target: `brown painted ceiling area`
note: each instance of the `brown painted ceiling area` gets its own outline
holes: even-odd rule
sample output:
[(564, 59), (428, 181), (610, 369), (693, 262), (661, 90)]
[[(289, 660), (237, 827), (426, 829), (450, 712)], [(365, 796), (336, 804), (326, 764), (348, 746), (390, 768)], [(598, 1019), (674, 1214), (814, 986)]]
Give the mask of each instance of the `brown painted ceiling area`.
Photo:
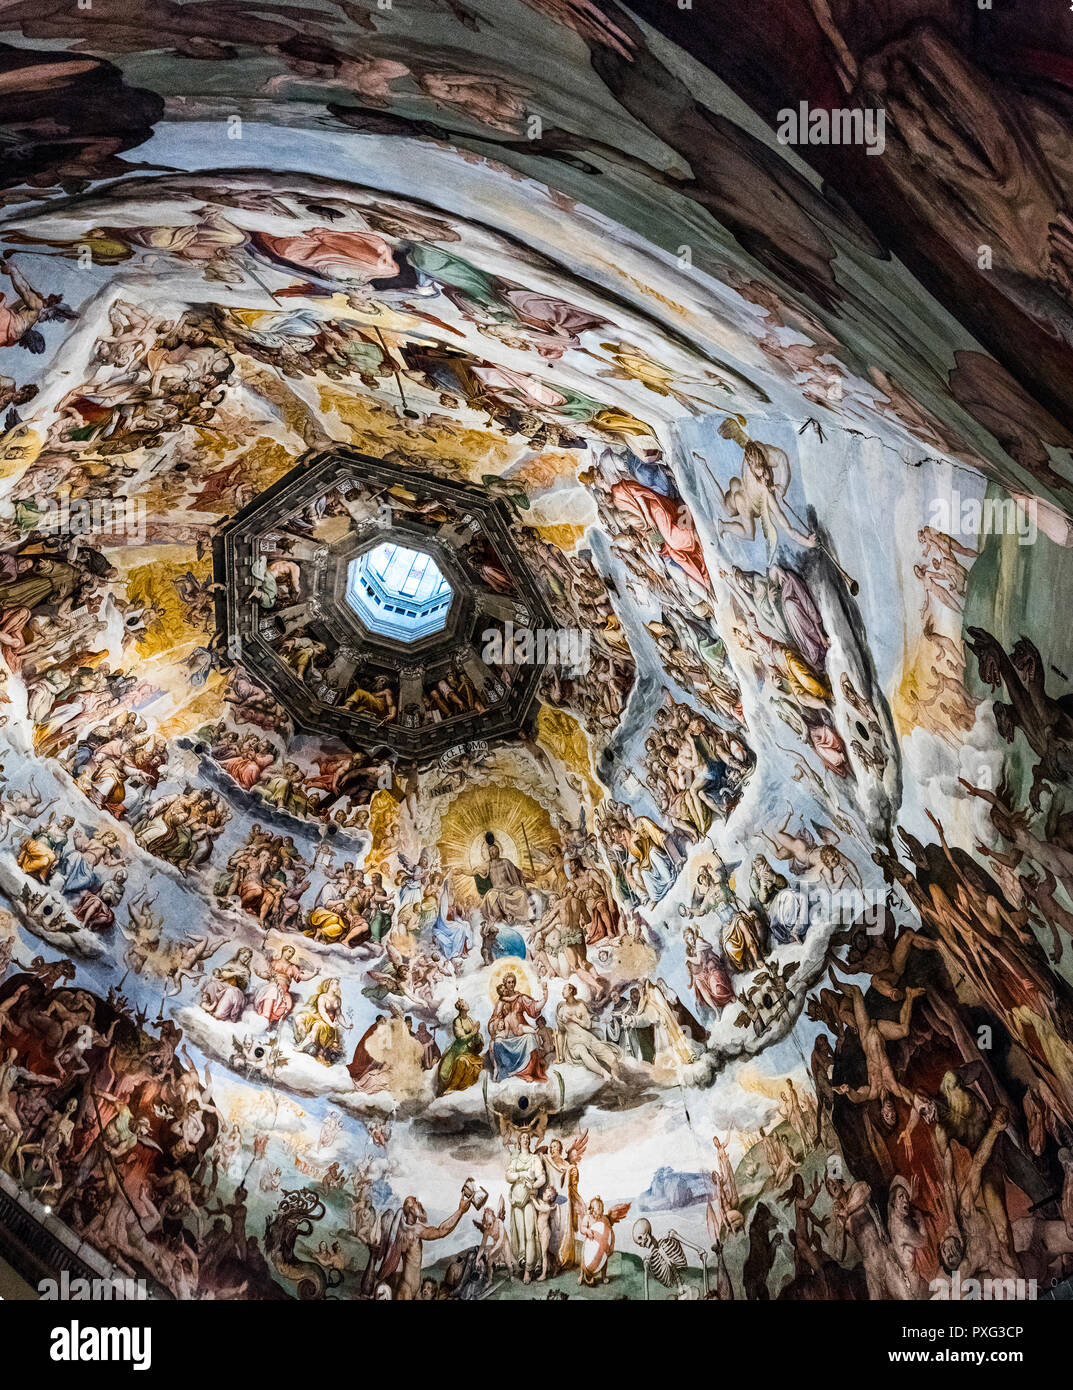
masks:
[(941, 1295), (952, 1277), (1062, 1284), (1073, 1271), (1073, 701), (1072, 569), (1073, 65), (1068, 17), (936, 0), (777, 0), (684, 8), (651, 0), (438, 0), (280, 5), (39, 0), (4, 5), (0, 89), (0, 1253), (32, 1285), (68, 1242), (85, 1277), (136, 1279), (166, 1299), (913, 1299)]

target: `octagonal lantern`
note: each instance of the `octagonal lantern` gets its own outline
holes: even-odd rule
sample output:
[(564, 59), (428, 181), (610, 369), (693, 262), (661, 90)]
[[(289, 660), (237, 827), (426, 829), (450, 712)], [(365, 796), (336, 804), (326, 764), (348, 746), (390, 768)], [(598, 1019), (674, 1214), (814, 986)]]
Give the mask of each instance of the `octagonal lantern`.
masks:
[(245, 506), (218, 536), (213, 553), (228, 654), (283, 703), (298, 729), (331, 733), (353, 747), (385, 748), (422, 760), (464, 742), (501, 740), (517, 733), (526, 721), (542, 670), (539, 645), (513, 640), (519, 631), (550, 626), (550, 617), (513, 539), (506, 507), (479, 489), (396, 466), (344, 446), (305, 456), (279, 481)]

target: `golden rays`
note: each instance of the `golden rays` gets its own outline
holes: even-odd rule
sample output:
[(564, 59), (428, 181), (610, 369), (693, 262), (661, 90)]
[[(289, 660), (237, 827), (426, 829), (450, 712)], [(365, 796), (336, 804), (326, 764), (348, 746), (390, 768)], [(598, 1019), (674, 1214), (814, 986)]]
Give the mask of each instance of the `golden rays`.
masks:
[[(390, 862), (398, 832), (400, 813), (398, 800), (387, 789), (380, 789), (373, 793), (370, 804), (369, 829), (372, 837), (373, 854), (378, 857), (376, 867), (386, 875), (390, 870)], [(375, 867), (370, 863), (368, 867)]]
[(565, 552), (573, 552), (583, 539), (588, 529), (588, 524), (570, 524), (565, 523), (552, 525), (538, 525), (533, 528), (541, 539), (549, 543), (557, 546)]
[(548, 704), (541, 704), (538, 712), (537, 733), (538, 741), (570, 771), (574, 773), (584, 782), (591, 805), (597, 805), (603, 796), (603, 790), (592, 774), (588, 742), (578, 720), (565, 711), (553, 709)]
[(195, 646), (205, 644), (211, 629), (194, 627), (188, 620), (176, 583), (189, 571), (201, 582), (211, 579), (211, 558), (198, 560), (193, 550), (184, 550), (176, 560), (174, 547), (167, 551), (161, 546), (146, 562), (146, 550), (139, 546), (138, 557), (142, 562), (126, 574), (126, 596), (133, 604), (146, 605), (149, 610), (145, 630), (137, 640), (138, 657), (148, 659), (169, 653), (179, 660)]
[(487, 987), (489, 999), (495, 1004), (498, 1000), (498, 987), (507, 974), (515, 976), (516, 986), (519, 993), (532, 995), (534, 991), (524, 967), (518, 958), (506, 957), (496, 962), (489, 974)]
[(482, 474), (501, 474), (519, 451), (519, 445), (506, 440), (501, 434), (457, 424), (451, 425), (442, 417), (435, 423), (427, 423), (418, 428), (396, 416), (394, 409), (374, 399), (333, 387), (320, 386), (317, 392), (322, 412), (334, 413), (350, 432), (349, 443), (375, 454), (386, 454), (396, 449), (411, 450), (430, 459), (434, 456), (451, 474), (470, 482), (479, 482)]
[(514, 787), (502, 784), (466, 788), (452, 802), (441, 821), (438, 848), (444, 870), (450, 872), (453, 898), (460, 908), (467, 911), (479, 904), (480, 898), (472, 874), (480, 868), (486, 833), (490, 831), (496, 836), (505, 857), (509, 858), (527, 875), (540, 871), (547, 851), (559, 841), (547, 812), (536, 800)]

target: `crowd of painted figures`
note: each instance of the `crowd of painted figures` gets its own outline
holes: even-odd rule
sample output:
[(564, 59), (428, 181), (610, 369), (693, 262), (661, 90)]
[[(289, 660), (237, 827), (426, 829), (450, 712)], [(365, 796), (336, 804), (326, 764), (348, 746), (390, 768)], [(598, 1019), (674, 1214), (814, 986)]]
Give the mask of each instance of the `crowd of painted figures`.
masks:
[[(948, 844), (939, 821), (928, 845), (905, 832), (873, 854), (889, 889), (885, 906), (830, 937), (823, 981), (806, 1005), (819, 1026), (810, 1058), (811, 1095), (787, 1085), (788, 1115), (746, 1153), (752, 1191), (726, 1164), (712, 1176), (707, 1205), (721, 1297), (734, 1294), (723, 1246), (747, 1241), (740, 1296), (767, 1297), (778, 1207), (790, 1212), (793, 1269), (782, 1296), (920, 1298), (938, 1273), (1043, 1281), (1065, 1266), (1071, 1248), (1073, 996), (1050, 962), (1038, 932), (1050, 933), (1054, 961), (1073, 920), (1057, 897), (1073, 888), (1073, 851), (1059, 822), (1044, 843), (1006, 785), (995, 792), (967, 784), (967, 793), (985, 800), (1006, 849), (989, 851), (989, 865)], [(772, 854), (754, 856), (745, 896), (719, 862), (699, 872), (682, 927), (693, 1000), (684, 1000), (660, 978), (613, 984), (600, 970), (610, 944), (655, 939), (636, 905), (663, 897), (715, 814), (726, 813), (721, 784), (685, 795), (666, 827), (607, 800), (593, 829), (571, 825), (538, 873), (522, 871), (490, 835), (473, 877), (481, 906), (469, 916), (455, 905), (451, 877), (428, 849), (389, 876), (337, 860), (329, 837), (311, 864), (288, 835), (258, 824), (224, 862), (212, 863), (214, 793), (149, 801), (131, 821), (137, 843), (185, 872), (211, 872), (216, 900), (247, 915), (265, 935), (261, 947), (238, 946), (223, 965), (206, 966), (228, 937), (171, 950), (149, 902), (127, 901), (127, 969), (160, 971), (167, 992), (194, 983), (204, 1013), (235, 1026), (252, 1012), (278, 1031), (288, 1021), (294, 1050), (329, 1065), (343, 1060), (348, 1022), (330, 961), (308, 955), (306, 940), (360, 955), (377, 1016), (354, 1045), (347, 1068), (356, 1091), (372, 1095), (389, 1086), (397, 1030), (413, 1042), (431, 1099), (511, 1077), (538, 1084), (563, 1065), (623, 1087), (644, 1068), (677, 1072), (701, 1055), (711, 1024), (728, 1006), (762, 1029), (769, 1021), (739, 979), (757, 980), (774, 948), (808, 932), (788, 878), (821, 864), (839, 885), (855, 871), (838, 849), (780, 827), (762, 831)], [(9, 940), (0, 995), (0, 1121), (7, 1136), (4, 1165), (129, 1273), (149, 1274), (176, 1295), (264, 1295), (288, 1262), (275, 1226), (259, 1241), (246, 1231), (246, 1173), (225, 1201), (216, 1188), (234, 1167), (210, 1085), (180, 1046), (183, 1032), (162, 1014), (152, 1023), (113, 988), (106, 1000), (75, 984), (71, 960), (23, 962)], [(578, 1162), (585, 1147), (520, 1131), (508, 1134), (507, 1207), (483, 1206), (479, 1244), (453, 1260), (439, 1281), (422, 1275), (421, 1243), (449, 1232), (474, 1201), (464, 1194), (454, 1218), (431, 1227), (415, 1196), (395, 1216), (373, 1206), (368, 1173), (351, 1174), (356, 1226), (369, 1250), (361, 1290), (400, 1297), (474, 1296), (500, 1274), (536, 1281), (576, 1268), (583, 1283), (604, 1280), (626, 1205), (578, 1195)], [(51, 885), (85, 931), (113, 935), (128, 865), (116, 833), (26, 802), (18, 792), (3, 799), (25, 885)], [(108, 807), (104, 768), (151, 742), (128, 711), (97, 724), (68, 766)], [(440, 990), (503, 958), (494, 1007), (484, 1027), (460, 996), (441, 1048)], [(1015, 664), (981, 632), (975, 641), (982, 668), (1018, 699), (1025, 681), (1047, 698), (1031, 652)], [(648, 741), (653, 773), (672, 740), (700, 746), (699, 716), (672, 704)], [(638, 1222), (636, 1246), (676, 1289), (684, 1270)], [(1042, 789), (1070, 750), (1055, 720), (1037, 772)], [(762, 994), (773, 1014), (786, 1008), (785, 985), (780, 981)], [(559, 1005), (548, 1007), (548, 981), (562, 982)]]
[[(1064, 942), (1073, 931), (1073, 714), (1027, 637), (1010, 648), (965, 617), (976, 550), (922, 521), (905, 579), (924, 679), (883, 679), (859, 586), (803, 490), (791, 423), (758, 413), (764, 390), (533, 252), (401, 199), (336, 188), (307, 195), (254, 175), (166, 188), (158, 222), (121, 192), (56, 228), (44, 217), (1, 229), (0, 347), (72, 346), (61, 372), (6, 392), (0, 585), (0, 889), (10, 909), (0, 924), (0, 1168), (119, 1269), (179, 1297), (469, 1299), (526, 1293), (733, 1298), (919, 1298), (943, 1278), (1058, 1281), (1073, 1269), (1073, 1005)], [(548, 664), (523, 734), (500, 747), (467, 744), (431, 764), (314, 735), (227, 650), (209, 554), (220, 523), (287, 474), (299, 457), (346, 437), (398, 467), (481, 486), (504, 503), (513, 538), (559, 629), (585, 634), (584, 659)], [(675, 1173), (673, 1201), (655, 1194), (656, 1163), (624, 1179), (608, 1157), (662, 1135), (703, 1140), (703, 1172)], [(304, 598), (302, 566), (285, 544), (260, 556), (248, 583), (265, 619)], [(315, 540), (384, 503), (374, 495), (321, 496), (288, 526)], [(423, 719), (482, 712), (483, 691), (460, 669), (425, 682)], [(359, 669), (342, 702), (388, 727), (406, 715), (391, 677)], [(511, 113), (514, 98), (426, 72), (421, 81), (456, 110)], [(275, 655), (308, 687), (333, 657), (319, 637), (281, 632)], [(38, 267), (88, 258), (96, 296), (70, 307)], [(913, 780), (903, 745), (921, 730), (962, 775)], [(957, 756), (992, 715), (1001, 775), (978, 779)], [(120, 495), (144, 504), (139, 535), (102, 535), (101, 507)], [(492, 594), (510, 584), (494, 552), (475, 539), (465, 563)], [(957, 809), (980, 810), (988, 839), (954, 845)], [(441, 1220), (442, 1169), (475, 1172)], [(92, 518), (75, 534), (53, 526), (54, 498)]]

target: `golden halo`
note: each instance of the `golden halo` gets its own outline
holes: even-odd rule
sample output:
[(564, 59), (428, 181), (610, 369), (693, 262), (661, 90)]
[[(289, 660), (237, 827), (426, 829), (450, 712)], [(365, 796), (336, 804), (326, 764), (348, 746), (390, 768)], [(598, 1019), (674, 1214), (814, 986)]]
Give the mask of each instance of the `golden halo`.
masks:
[(438, 833), (438, 847), (443, 868), (451, 877), (452, 898), (457, 909), (465, 913), (480, 906), (481, 900), (473, 876), (483, 862), (486, 832), (491, 831), (499, 844), (504, 857), (510, 859), (530, 879), (539, 874), (550, 848), (560, 842), (546, 809), (532, 797), (513, 785), (494, 783), (467, 787), (453, 799), (441, 820)]
[[(725, 861), (716, 850), (701, 852), (690, 866), (690, 883), (696, 888), (698, 875), (703, 869), (707, 869), (714, 878), (718, 879), (725, 867)], [(733, 870), (729, 876), (728, 881), (733, 888), (735, 875)]]
[[(489, 847), (485, 838), (485, 833), (481, 832), (473, 839), (468, 852), (469, 856), (467, 870), (469, 874), (479, 871), (483, 865), (485, 854)], [(513, 837), (501, 829), (495, 829), (493, 833), (503, 858), (507, 859), (519, 866), (519, 848)]]
[(531, 994), (532, 990), (525, 968), (524, 963), (520, 958), (510, 957), (504, 957), (497, 961), (491, 970), (488, 981), (489, 997), (493, 1004), (498, 1002), (497, 988), (506, 974), (513, 974), (516, 978), (518, 993)]

